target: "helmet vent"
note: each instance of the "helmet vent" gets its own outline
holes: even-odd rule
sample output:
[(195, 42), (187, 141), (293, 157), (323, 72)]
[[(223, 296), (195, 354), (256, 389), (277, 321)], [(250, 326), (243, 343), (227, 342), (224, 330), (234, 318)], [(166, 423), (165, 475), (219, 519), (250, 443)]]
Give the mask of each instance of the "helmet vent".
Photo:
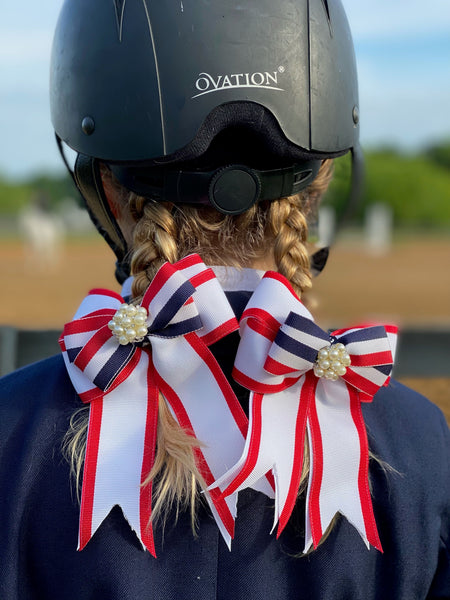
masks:
[(326, 12), (327, 16), (328, 23), (330, 31), (330, 35), (333, 36), (332, 26), (330, 12), (328, 2), (328, 0), (322, 0), (322, 3)]
[(119, 40), (121, 43), (122, 39), (123, 19), (126, 0), (112, 0), (114, 1), (114, 5), (116, 16), (116, 20), (118, 31)]

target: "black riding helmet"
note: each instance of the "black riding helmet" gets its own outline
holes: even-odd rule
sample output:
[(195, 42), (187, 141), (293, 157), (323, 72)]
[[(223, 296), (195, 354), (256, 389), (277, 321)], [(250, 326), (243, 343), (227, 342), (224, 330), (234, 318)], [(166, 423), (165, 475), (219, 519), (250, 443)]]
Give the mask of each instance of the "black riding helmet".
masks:
[(127, 252), (126, 243), (104, 196), (98, 163), (105, 162), (125, 187), (154, 200), (211, 205), (225, 214), (239, 214), (259, 200), (271, 200), (301, 191), (315, 178), (323, 158), (340, 156), (350, 150), (356, 153), (359, 139), (357, 77), (351, 36), (341, 0), (159, 0), (66, 0), (58, 20), (52, 52), (50, 95), (52, 120), (60, 147), (62, 141), (78, 153), (73, 174), (93, 220), (122, 263)]

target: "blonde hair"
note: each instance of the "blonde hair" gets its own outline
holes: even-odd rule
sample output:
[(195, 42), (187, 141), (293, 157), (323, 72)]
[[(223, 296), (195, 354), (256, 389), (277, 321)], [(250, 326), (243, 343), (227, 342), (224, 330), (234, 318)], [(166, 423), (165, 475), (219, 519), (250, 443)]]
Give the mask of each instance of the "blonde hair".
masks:
[(310, 258), (306, 243), (308, 235), (307, 217), (316, 211), (319, 200), (328, 187), (332, 174), (332, 160), (325, 160), (312, 184), (302, 193), (270, 202), (256, 204), (243, 214), (235, 216), (225, 215), (212, 208), (154, 202), (131, 193), (128, 202), (131, 213), (136, 221), (131, 262), (131, 270), (134, 277), (133, 296), (137, 299), (143, 294), (159, 268), (166, 261), (173, 262), (191, 253), (199, 253), (206, 264), (251, 267), (254, 261), (267, 255), (268, 248), (272, 248), (274, 260), (278, 271), (289, 280), (299, 295), (311, 287)]
[[(258, 203), (241, 215), (233, 216), (221, 214), (212, 208), (160, 203), (129, 193), (126, 204), (135, 222), (131, 260), (131, 271), (134, 277), (132, 289), (133, 298), (137, 300), (141, 298), (160, 266), (167, 261), (174, 262), (191, 253), (198, 253), (207, 264), (248, 267), (271, 252), (277, 270), (288, 279), (299, 296), (311, 287), (310, 257), (307, 246), (308, 229), (307, 217), (316, 211), (320, 198), (327, 188), (332, 175), (332, 161), (326, 160), (322, 164), (317, 177), (307, 189), (299, 194), (269, 202)], [(195, 451), (202, 443), (181, 428), (172, 416), (164, 398), (160, 393), (156, 458), (154, 464), (143, 485), (153, 482), (152, 496), (153, 500), (152, 521), (160, 519), (163, 523), (172, 508), (177, 510), (190, 508), (192, 528), (195, 532), (196, 506), (205, 484), (196, 464)], [(74, 416), (65, 440), (64, 449), (78, 486), (80, 481), (86, 440), (87, 416), (85, 412), (81, 418), (79, 414)], [(309, 471), (309, 458), (306, 450), (299, 493), (304, 489)], [(123, 189), (113, 179), (110, 184), (118, 188), (118, 194), (123, 194)], [(106, 169), (102, 174), (106, 177), (113, 177)]]

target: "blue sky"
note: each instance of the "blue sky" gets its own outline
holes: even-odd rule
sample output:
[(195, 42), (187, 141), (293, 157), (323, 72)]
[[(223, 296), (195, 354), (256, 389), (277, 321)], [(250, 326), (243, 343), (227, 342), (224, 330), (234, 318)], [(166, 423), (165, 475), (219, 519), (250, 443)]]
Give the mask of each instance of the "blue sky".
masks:
[[(361, 115), (362, 123), (361, 134), (363, 146), (368, 147), (384, 144), (393, 144), (412, 151), (434, 141), (450, 138), (450, 0), (343, 0), (353, 32), (359, 71)], [(20, 2), (8, 2), (4, 1), (0, 25), (0, 172), (11, 177), (23, 177), (43, 169), (49, 172), (63, 171), (54, 142), (48, 107), (48, 73), (52, 34), (62, 0), (24, 0)]]

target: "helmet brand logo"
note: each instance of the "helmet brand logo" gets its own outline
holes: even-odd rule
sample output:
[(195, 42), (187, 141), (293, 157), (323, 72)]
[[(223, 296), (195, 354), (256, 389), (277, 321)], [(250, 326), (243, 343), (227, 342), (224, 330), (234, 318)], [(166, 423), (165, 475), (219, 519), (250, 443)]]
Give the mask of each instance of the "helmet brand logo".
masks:
[(278, 75), (286, 70), (282, 65), (275, 71), (269, 72), (239, 73), (213, 76), (205, 72), (200, 73), (195, 83), (195, 86), (199, 93), (192, 96), (192, 99), (207, 94), (221, 91), (232, 88), (259, 88), (280, 91), (285, 91), (278, 85)]

